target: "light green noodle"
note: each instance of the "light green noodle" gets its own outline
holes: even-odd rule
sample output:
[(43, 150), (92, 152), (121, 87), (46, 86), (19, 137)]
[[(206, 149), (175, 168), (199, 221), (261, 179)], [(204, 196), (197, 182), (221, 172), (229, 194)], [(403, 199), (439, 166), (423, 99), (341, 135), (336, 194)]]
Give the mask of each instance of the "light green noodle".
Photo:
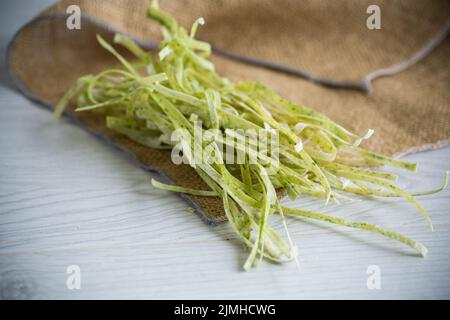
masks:
[[(201, 18), (195, 21), (189, 33), (177, 24), (175, 19), (160, 9), (157, 1), (152, 1), (148, 13), (149, 17), (160, 23), (163, 36), (157, 60), (124, 35), (116, 35), (113, 41), (129, 51), (136, 59), (130, 62), (101, 37), (97, 36), (99, 44), (116, 57), (121, 64), (117, 67), (105, 70), (98, 74), (81, 77), (62, 99), (55, 109), (55, 118), (59, 117), (66, 106), (77, 98), (77, 112), (101, 112), (105, 117), (107, 127), (141, 144), (153, 148), (179, 150), (185, 162), (191, 166), (211, 190), (200, 190), (165, 184), (152, 179), (152, 185), (160, 189), (203, 197), (219, 197), (223, 202), (224, 211), (232, 229), (250, 253), (244, 265), (245, 271), (255, 266), (264, 258), (276, 262), (296, 261), (297, 251), (287, 231), (285, 216), (313, 219), (376, 233), (400, 242), (414, 249), (424, 257), (427, 249), (421, 244), (394, 231), (363, 222), (353, 222), (337, 217), (287, 207), (281, 204), (276, 191), (285, 190), (292, 201), (305, 194), (328, 200), (348, 199), (344, 192), (366, 196), (403, 197), (419, 210), (432, 228), (431, 220), (425, 210), (413, 196), (430, 194), (442, 190), (448, 182), (448, 175), (439, 189), (411, 194), (393, 184), (398, 177), (392, 173), (377, 171), (374, 167), (384, 165), (415, 171), (416, 165), (371, 152), (360, 147), (360, 143), (372, 134), (372, 130), (361, 136), (352, 133), (313, 109), (287, 101), (279, 96), (271, 89), (258, 82), (244, 82), (234, 83), (220, 76), (208, 58), (211, 53), (211, 45), (194, 38), (199, 25), (204, 22)], [(242, 131), (278, 133), (279, 150), (278, 162), (273, 160), (277, 145), (269, 144), (263, 149)], [(271, 225), (271, 217), (275, 212), (281, 217), (288, 241), (284, 240)], [(234, 147), (233, 157), (240, 155), (240, 162), (228, 164), (226, 155), (220, 148)], [(199, 131), (202, 137), (201, 142), (193, 139)], [(203, 161), (196, 161), (200, 155)]]

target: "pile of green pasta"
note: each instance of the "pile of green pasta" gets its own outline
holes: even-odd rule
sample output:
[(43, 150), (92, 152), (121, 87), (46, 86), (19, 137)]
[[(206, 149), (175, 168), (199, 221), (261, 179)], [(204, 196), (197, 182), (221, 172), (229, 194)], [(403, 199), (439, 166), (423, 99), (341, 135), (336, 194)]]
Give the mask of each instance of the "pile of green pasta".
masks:
[[(202, 18), (195, 21), (189, 33), (170, 16), (160, 9), (157, 1), (153, 1), (148, 11), (149, 16), (160, 23), (164, 39), (161, 43), (157, 60), (124, 35), (117, 34), (113, 41), (127, 49), (137, 58), (129, 62), (101, 37), (97, 37), (101, 46), (117, 57), (121, 64), (98, 74), (83, 76), (59, 103), (54, 114), (58, 118), (68, 103), (76, 99), (77, 111), (100, 112), (105, 115), (107, 126), (135, 141), (151, 148), (172, 149), (176, 144), (181, 145), (183, 155), (211, 190), (196, 190), (163, 184), (152, 180), (154, 186), (162, 189), (203, 196), (221, 197), (229, 223), (250, 253), (244, 265), (245, 271), (257, 265), (263, 257), (276, 262), (295, 260), (297, 252), (288, 234), (286, 242), (269, 224), (270, 216), (280, 214), (284, 227), (286, 215), (326, 221), (335, 224), (371, 231), (404, 243), (424, 256), (427, 250), (423, 245), (407, 237), (372, 224), (348, 221), (338, 217), (286, 207), (280, 203), (275, 190), (284, 189), (292, 201), (303, 194), (334, 201), (346, 198), (346, 193), (386, 197), (403, 197), (418, 209), (432, 228), (431, 220), (423, 208), (412, 196), (440, 191), (443, 188), (418, 194), (411, 194), (392, 184), (397, 177), (390, 173), (375, 171), (375, 167), (386, 165), (415, 171), (417, 165), (400, 161), (362, 149), (359, 144), (371, 135), (371, 129), (363, 138), (353, 134), (318, 112), (283, 99), (270, 89), (258, 82), (231, 82), (216, 73), (212, 62), (207, 59), (211, 52), (210, 44), (195, 39), (196, 29), (204, 22)], [(273, 172), (268, 167), (271, 161), (256, 149), (256, 161), (252, 150), (242, 147), (245, 157), (242, 164), (226, 164), (220, 151), (214, 152), (215, 161), (196, 163), (192, 156), (197, 151), (226, 142), (226, 137), (241, 129), (265, 130), (278, 133), (279, 145), (279, 168)], [(199, 142), (194, 140), (195, 121), (199, 120), (203, 123), (199, 130), (217, 129), (214, 137)], [(171, 139), (173, 131), (183, 129), (176, 142)], [(271, 154), (270, 145), (266, 154)]]

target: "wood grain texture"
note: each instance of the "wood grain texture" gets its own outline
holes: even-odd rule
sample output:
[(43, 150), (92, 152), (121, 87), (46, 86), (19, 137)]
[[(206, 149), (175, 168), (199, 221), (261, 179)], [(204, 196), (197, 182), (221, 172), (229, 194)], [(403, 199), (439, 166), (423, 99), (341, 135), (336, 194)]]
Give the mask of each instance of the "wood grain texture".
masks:
[[(424, 243), (429, 248), (429, 255), (424, 259), (418, 257), (408, 248), (379, 236), (320, 223), (288, 219), (289, 228), (294, 241), (299, 247), (302, 272), (298, 272), (294, 264), (278, 265), (264, 263), (257, 269), (245, 274), (240, 267), (247, 257), (226, 223), (215, 228), (206, 225), (175, 195), (151, 187), (149, 174), (138, 168), (121, 153), (103, 144), (84, 131), (65, 121), (54, 123), (49, 114), (8, 89), (0, 88), (0, 101), (0, 288), (1, 298), (177, 298), (216, 299), (231, 298), (450, 298), (450, 238), (449, 189), (432, 196), (422, 197), (421, 201), (432, 217), (436, 231), (431, 233), (419, 213), (404, 201), (374, 199), (324, 207), (321, 201), (305, 197), (290, 205), (343, 216), (355, 220), (364, 220), (391, 227)], [(419, 163), (418, 174), (398, 172), (401, 176), (399, 183), (409, 190), (423, 190), (439, 185), (450, 161), (450, 147), (406, 157)], [(66, 285), (68, 265), (80, 265), (83, 285), (80, 290), (67, 290)], [(378, 265), (381, 270), (382, 290), (367, 290), (368, 265)]]
[[(419, 199), (433, 218), (435, 232), (431, 233), (421, 215), (405, 201), (373, 199), (324, 207), (323, 202), (306, 197), (298, 200), (292, 206), (343, 216), (355, 220), (363, 220), (393, 228), (422, 242), (430, 250), (427, 258), (419, 258), (407, 247), (376, 235), (309, 221), (288, 219), (289, 231), (298, 248), (302, 272), (298, 272), (294, 264), (278, 265), (265, 262), (257, 269), (246, 274), (241, 267), (247, 256), (226, 223), (212, 228), (201, 221), (178, 196), (152, 188), (149, 174), (136, 166), (123, 154), (103, 144), (89, 134), (66, 121), (54, 124), (50, 115), (8, 88), (2, 69), (0, 101), (0, 298), (42, 299), (47, 298), (88, 299), (92, 298), (183, 299), (243, 299), (352, 298), (357, 299), (450, 298), (450, 211), (450, 190)], [(396, 171), (401, 175), (399, 184), (411, 191), (429, 189), (441, 184), (444, 171), (450, 169), (450, 147), (438, 150), (409, 156), (405, 159), (419, 162), (419, 172), (415, 174)], [(68, 290), (66, 286), (66, 267), (77, 264), (81, 269), (81, 290)], [(369, 290), (366, 286), (368, 265), (379, 265), (381, 272), (381, 290)]]

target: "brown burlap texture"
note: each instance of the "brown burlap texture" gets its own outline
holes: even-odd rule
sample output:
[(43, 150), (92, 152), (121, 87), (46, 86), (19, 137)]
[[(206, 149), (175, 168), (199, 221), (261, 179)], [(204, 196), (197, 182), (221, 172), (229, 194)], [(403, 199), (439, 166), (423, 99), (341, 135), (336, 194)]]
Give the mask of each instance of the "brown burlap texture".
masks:
[[(450, 2), (413, 0), (403, 1), (377, 1), (345, 0), (339, 1), (253, 0), (167, 0), (161, 1), (161, 7), (175, 16), (183, 26), (189, 27), (196, 18), (203, 16), (208, 23), (198, 31), (199, 38), (209, 41), (216, 47), (234, 54), (263, 60), (288, 66), (333, 81), (361, 81), (370, 72), (406, 61), (425, 45), (443, 29), (450, 17)], [(423, 59), (400, 73), (375, 80), (370, 94), (355, 90), (333, 89), (289, 75), (237, 62), (220, 55), (213, 55), (212, 59), (219, 73), (233, 80), (258, 80), (272, 87), (286, 98), (309, 106), (325, 114), (352, 131), (361, 134), (369, 128), (375, 129), (375, 136), (364, 145), (369, 149), (393, 155), (426, 149), (447, 144), (450, 137), (449, 72), (450, 42), (448, 36)], [(101, 0), (62, 1), (49, 8), (19, 31), (11, 44), (8, 57), (11, 73), (22, 92), (45, 105), (53, 106), (78, 77), (118, 63), (96, 43), (95, 34), (101, 34), (110, 42), (115, 31), (123, 32), (143, 41), (160, 39), (159, 26), (146, 17), (147, 1)], [(191, 168), (185, 165), (177, 166), (170, 161), (170, 153), (141, 146), (107, 129), (103, 118), (87, 113), (75, 113), (69, 108), (68, 115), (86, 128), (132, 154), (146, 167), (157, 170), (178, 185), (202, 189), (207, 187)], [(218, 199), (191, 197), (192, 204), (205, 213), (207, 221), (216, 222), (225, 220), (221, 203)], [(80, 6), (82, 15), (81, 30), (69, 30), (66, 26), (66, 8), (74, 3)], [(370, 3), (381, 7), (382, 30), (366, 29), (367, 8)]]

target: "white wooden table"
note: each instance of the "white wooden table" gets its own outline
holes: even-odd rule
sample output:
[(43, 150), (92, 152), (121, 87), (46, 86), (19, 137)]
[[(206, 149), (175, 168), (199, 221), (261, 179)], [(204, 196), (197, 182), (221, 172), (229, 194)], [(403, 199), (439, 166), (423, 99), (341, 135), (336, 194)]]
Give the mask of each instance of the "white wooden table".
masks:
[[(450, 190), (419, 199), (433, 218), (435, 232), (431, 233), (421, 215), (405, 201), (374, 199), (324, 207), (322, 201), (306, 198), (299, 199), (293, 206), (339, 215), (356, 220), (364, 220), (393, 228), (420, 241), (429, 248), (429, 256), (420, 259), (408, 248), (388, 239), (361, 231), (291, 219), (287, 221), (294, 241), (298, 246), (302, 272), (298, 272), (294, 264), (276, 265), (265, 262), (257, 269), (247, 273), (240, 268), (247, 256), (226, 223), (212, 228), (201, 221), (178, 196), (151, 188), (149, 174), (138, 168), (123, 154), (102, 143), (66, 120), (54, 124), (49, 112), (41, 109), (10, 89), (2, 64), (0, 97), (0, 298), (59, 298), (218, 299), (231, 298), (240, 299), (357, 298), (378, 299), (401, 298), (450, 298)], [(429, 189), (442, 183), (444, 171), (450, 169), (450, 146), (439, 150), (412, 155), (404, 159), (419, 162), (419, 173), (400, 172), (400, 185), (410, 190)], [(9, 13), (1, 9), (1, 15), (8, 15), (9, 25), (2, 16), (1, 51), (11, 33), (39, 7), (51, 1), (27, 2), (28, 8), (9, 0), (1, 4), (9, 7)], [(79, 266), (81, 274), (81, 289), (68, 290), (66, 269), (72, 265)], [(381, 289), (369, 289), (367, 285), (367, 268), (373, 265), (379, 266)]]

